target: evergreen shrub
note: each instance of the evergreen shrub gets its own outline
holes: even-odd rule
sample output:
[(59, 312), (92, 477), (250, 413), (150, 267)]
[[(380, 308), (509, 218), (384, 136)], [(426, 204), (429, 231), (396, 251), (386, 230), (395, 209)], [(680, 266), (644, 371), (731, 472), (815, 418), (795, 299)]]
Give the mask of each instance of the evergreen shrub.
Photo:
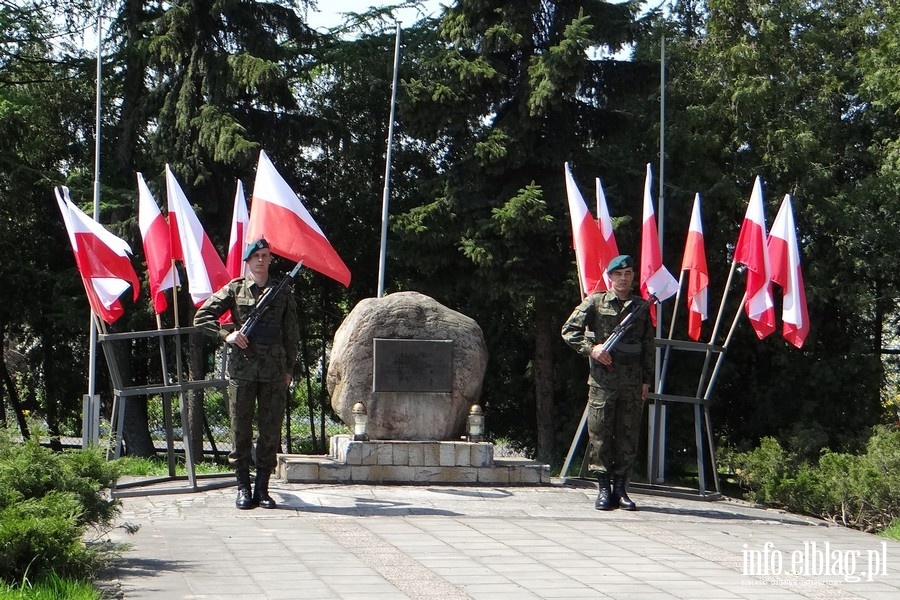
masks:
[(104, 557), (101, 550), (84, 543), (84, 535), (90, 527), (109, 527), (119, 511), (118, 501), (108, 499), (103, 492), (118, 476), (118, 465), (106, 461), (100, 448), (57, 453), (32, 441), (16, 442), (0, 434), (0, 580), (10, 584), (37, 579), (50, 573), (80, 578), (91, 577), (102, 566)]
[(836, 452), (824, 448), (816, 461), (800, 458), (797, 453), (783, 447), (776, 439), (769, 437), (763, 439), (759, 447), (751, 451), (734, 454), (731, 458), (735, 475), (750, 500), (798, 513), (824, 518), (843, 525), (869, 532), (883, 531), (900, 517), (900, 429), (879, 426), (875, 428), (862, 453), (856, 454)]

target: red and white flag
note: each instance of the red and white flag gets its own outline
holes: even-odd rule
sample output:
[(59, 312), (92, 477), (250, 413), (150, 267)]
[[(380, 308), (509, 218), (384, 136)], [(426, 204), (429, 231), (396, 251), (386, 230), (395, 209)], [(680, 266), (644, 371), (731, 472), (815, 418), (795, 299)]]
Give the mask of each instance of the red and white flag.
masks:
[(763, 339), (775, 330), (775, 317), (771, 289), (769, 257), (766, 248), (766, 231), (761, 180), (757, 175), (752, 191), (735, 250), (734, 261), (747, 267), (745, 309), (752, 326), (759, 339)]
[(169, 230), (168, 225), (140, 172), (137, 172), (137, 178), (139, 197), (139, 213), (138, 218), (145, 258), (147, 265), (151, 300), (156, 314), (160, 314), (166, 310), (168, 304), (164, 291), (181, 284), (173, 262)]
[(802, 347), (809, 331), (809, 320), (796, 231), (790, 195), (786, 194), (772, 227), (767, 244), (771, 270), (771, 280), (781, 286), (783, 293), (782, 317), (783, 323), (783, 337), (797, 348)]
[[(646, 168), (643, 205), (643, 215), (641, 239), (640, 284), (641, 295), (647, 299), (652, 292), (661, 302), (674, 295), (678, 292), (678, 282), (662, 263), (661, 252), (651, 193), (652, 172), (649, 162)], [(654, 325), (656, 324), (656, 317), (655, 304), (650, 309), (651, 318)]]
[(167, 163), (165, 168), (167, 189), (169, 224), (173, 258), (183, 261), (187, 275), (191, 298), (194, 305), (198, 306), (211, 295), (230, 281), (231, 277), (211, 241), (203, 229), (190, 204)]
[(273, 253), (298, 262), (349, 287), (351, 276), (350, 271), (325, 236), (299, 198), (276, 170), (264, 151), (261, 151), (252, 195), (250, 216), (247, 240), (251, 242), (263, 237), (267, 240)]
[(695, 341), (699, 340), (701, 332), (702, 322), (708, 318), (708, 284), (709, 280), (700, 209), (700, 195), (696, 193), (694, 201), (681, 269), (688, 272), (687, 297), (688, 321), (688, 336)]
[(249, 215), (242, 182), (238, 179), (234, 203), (233, 215), (226, 264), (227, 271), (232, 278), (237, 278), (245, 275), (246, 263), (242, 258), (247, 245), (247, 231), (249, 224)]
[(125, 241), (111, 233), (82, 211), (70, 200), (68, 187), (54, 188), (55, 194), (67, 231), (77, 266), (81, 275), (90, 306), (93, 312), (107, 323), (114, 323), (125, 312), (120, 300), (121, 295), (130, 285), (133, 289), (133, 301), (138, 299), (140, 284), (130, 259), (131, 248)]
[(605, 288), (609, 290), (610, 282), (606, 268), (611, 260), (620, 254), (618, 250), (611, 217), (609, 212), (605, 195), (600, 179), (596, 177), (596, 187), (597, 223), (600, 230), (602, 239), (600, 268), (602, 272)]
[(601, 291), (608, 289), (603, 276), (603, 254), (605, 245), (600, 228), (591, 215), (572, 175), (567, 161), (564, 165), (564, 171), (573, 238), (573, 246), (576, 256), (576, 262), (582, 293), (586, 296), (596, 291)]

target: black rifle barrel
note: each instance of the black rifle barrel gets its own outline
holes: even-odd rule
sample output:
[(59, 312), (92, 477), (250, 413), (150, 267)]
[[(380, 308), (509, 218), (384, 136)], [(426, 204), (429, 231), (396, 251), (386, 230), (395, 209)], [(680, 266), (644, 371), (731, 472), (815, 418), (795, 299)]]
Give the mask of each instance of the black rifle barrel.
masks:
[(239, 331), (248, 337), (260, 319), (271, 306), (274, 301), (282, 290), (290, 285), (296, 277), (302, 265), (302, 261), (299, 261), (295, 266), (276, 286), (268, 288), (261, 296), (241, 327)]
[(603, 350), (610, 352), (613, 350), (630, 327), (634, 325), (633, 321), (643, 312), (648, 310), (654, 304), (658, 303), (658, 299), (654, 294), (650, 294), (646, 300), (640, 305), (632, 309), (626, 317), (615, 327), (613, 331), (603, 344)]

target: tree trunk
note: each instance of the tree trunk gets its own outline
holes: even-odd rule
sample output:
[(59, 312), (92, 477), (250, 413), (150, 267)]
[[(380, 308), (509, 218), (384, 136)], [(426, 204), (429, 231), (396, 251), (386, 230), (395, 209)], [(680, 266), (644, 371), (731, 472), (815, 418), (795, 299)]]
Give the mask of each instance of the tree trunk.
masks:
[[(894, 301), (889, 299), (890, 297), (885, 295), (884, 290), (884, 286), (881, 278), (876, 278), (874, 283), (875, 289), (875, 315), (873, 331), (874, 339), (874, 352), (880, 354), (881, 350), (884, 346), (883, 340), (884, 326), (884, 322), (887, 311), (892, 309)], [(890, 303), (886, 308), (886, 301)]]
[[(2, 379), (2, 383), (0, 383), (0, 391), (5, 387), (9, 397), (9, 402), (15, 415), (23, 439), (29, 439), (30, 434), (13, 380), (4, 359), (0, 361), (0, 379)], [(6, 422), (5, 405), (2, 394), (0, 392), (0, 417), (4, 423)], [(0, 327), (0, 348), (5, 348), (5, 332), (4, 328)]]
[[(138, 457), (155, 457), (155, 448), (149, 429), (147, 404), (149, 400), (144, 396), (119, 397), (118, 403), (124, 403), (125, 411), (122, 433), (125, 451), (128, 455)], [(122, 385), (130, 385), (132, 381), (132, 367), (131, 345), (129, 341), (121, 340), (113, 342), (102, 342), (102, 344), (111, 344), (111, 352)], [(111, 415), (113, 426), (118, 426), (116, 413)]]
[[(204, 454), (203, 447), (204, 425), (204, 408), (203, 404), (204, 390), (199, 389), (188, 391), (186, 399), (186, 410), (188, 422), (190, 429), (190, 448), (195, 462), (203, 461)], [(189, 340), (189, 359), (188, 380), (197, 381), (205, 379), (204, 340), (203, 335), (199, 333), (193, 333), (188, 336)]]
[(144, 0), (126, 0), (122, 8), (120, 21), (127, 40), (126, 47), (132, 49), (124, 53), (125, 66), (122, 81), (122, 98), (119, 122), (120, 137), (116, 149), (120, 168), (124, 171), (130, 171), (134, 165), (134, 153), (139, 144), (134, 141), (138, 138), (138, 108), (146, 93), (145, 79), (147, 59), (145, 53), (133, 50), (144, 40), (141, 24), (144, 18)]
[(544, 462), (549, 462), (553, 454), (554, 446), (554, 433), (555, 429), (553, 417), (554, 410), (553, 387), (553, 344), (556, 340), (552, 325), (552, 314), (545, 301), (537, 299), (535, 305), (535, 345), (534, 366), (535, 402), (537, 430), (537, 460)]
[(301, 345), (300, 356), (302, 375), (305, 383), (306, 391), (306, 399), (313, 454), (319, 447), (316, 425), (316, 414), (314, 402), (314, 392), (312, 387), (309, 356), (308, 357), (309, 348), (308, 339), (309, 333), (308, 326), (308, 320), (305, 314), (301, 314), (300, 319)]
[(123, 427), (123, 438), (126, 453), (131, 456), (148, 458), (155, 456), (156, 451), (149, 429), (147, 401), (146, 397), (133, 396), (126, 398), (119, 398), (119, 402), (125, 402), (125, 415)]
[[(56, 384), (55, 377), (45, 377), (46, 390), (45, 413), (48, 430), (50, 438), (49, 443), (51, 448), (55, 451), (62, 451), (62, 446), (60, 438), (58, 412), (58, 403), (60, 395), (59, 388)], [(52, 373), (55, 365), (55, 346), (53, 342), (52, 335), (45, 332), (41, 339), (45, 349), (42, 355), (42, 367), (45, 374)]]
[(328, 371), (327, 370), (327, 333), (332, 331), (330, 326), (329, 313), (326, 309), (327, 305), (326, 300), (326, 295), (323, 291), (321, 298), (320, 314), (323, 315), (320, 326), (321, 328), (321, 353), (320, 357), (321, 367), (321, 379), (319, 389), (319, 402), (320, 436), (322, 443), (318, 451), (324, 454), (330, 449), (328, 447), (329, 441), (326, 436), (326, 413), (330, 399), (326, 385)]

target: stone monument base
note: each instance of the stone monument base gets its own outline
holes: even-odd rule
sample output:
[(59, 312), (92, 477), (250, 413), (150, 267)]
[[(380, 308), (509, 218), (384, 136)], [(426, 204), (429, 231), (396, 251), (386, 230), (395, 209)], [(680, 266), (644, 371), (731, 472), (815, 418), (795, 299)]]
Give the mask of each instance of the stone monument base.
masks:
[(349, 434), (333, 436), (330, 440), (330, 451), (328, 456), (279, 454), (276, 477), (290, 483), (352, 483), (518, 485), (547, 485), (551, 483), (549, 465), (522, 458), (494, 459), (494, 445), (486, 442), (475, 443), (464, 441), (400, 441), (394, 440), (354, 441)]

